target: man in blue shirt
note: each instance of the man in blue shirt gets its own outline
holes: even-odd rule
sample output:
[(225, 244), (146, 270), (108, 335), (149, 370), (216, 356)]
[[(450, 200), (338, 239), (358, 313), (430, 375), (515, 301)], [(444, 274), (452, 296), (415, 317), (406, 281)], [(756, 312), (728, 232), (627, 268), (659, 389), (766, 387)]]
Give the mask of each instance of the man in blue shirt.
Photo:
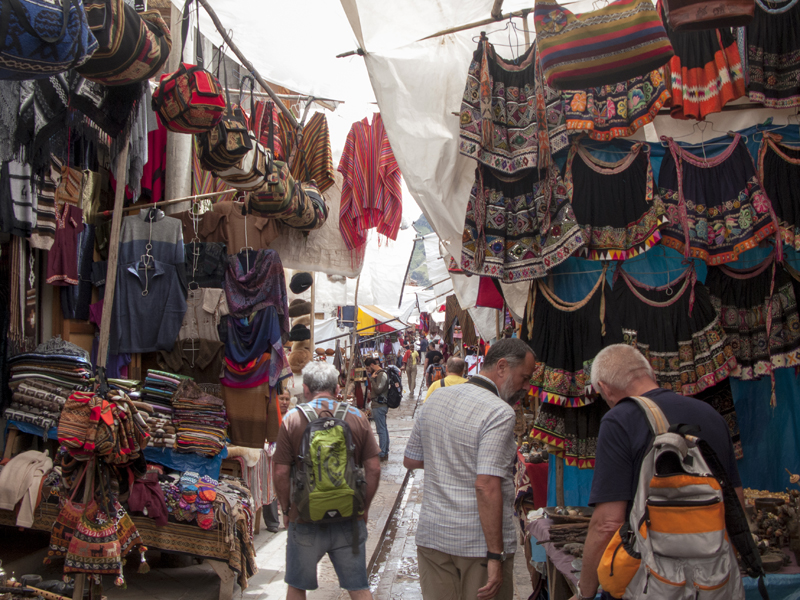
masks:
[[(579, 585), (575, 600), (594, 599), (598, 588), (597, 569), (605, 549), (615, 533), (627, 518), (636, 492), (641, 465), (651, 443), (652, 435), (644, 413), (629, 396), (645, 396), (657, 404), (671, 424), (697, 425), (700, 431), (699, 436), (710, 445), (724, 467), (743, 507), (744, 495), (727, 423), (709, 404), (659, 387), (650, 363), (636, 348), (623, 344), (615, 344), (605, 348), (596, 356), (591, 369), (592, 386), (600, 393), (612, 409), (602, 418), (597, 444), (595, 467), (589, 504), (595, 507), (584, 548), (583, 561)], [(613, 598), (606, 593), (603, 598)]]

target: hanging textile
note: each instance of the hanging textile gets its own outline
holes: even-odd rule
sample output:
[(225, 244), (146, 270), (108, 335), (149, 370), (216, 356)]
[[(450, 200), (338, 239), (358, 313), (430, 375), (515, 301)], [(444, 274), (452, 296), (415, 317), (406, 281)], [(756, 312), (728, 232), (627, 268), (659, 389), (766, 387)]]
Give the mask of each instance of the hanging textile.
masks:
[(294, 156), (291, 171), (292, 176), (298, 181), (304, 181), (315, 180), (321, 193), (327, 191), (335, 182), (329, 129), (327, 119), (324, 113), (317, 112), (313, 114), (302, 129), (302, 137), (300, 145), (296, 148), (296, 139), (293, 127), (282, 113), (279, 118), (283, 147), (287, 156)]
[(649, 146), (641, 143), (635, 144), (628, 155), (614, 163), (602, 161), (594, 157), (587, 148), (576, 141), (570, 149), (564, 172), (564, 180), (567, 191), (567, 198), (571, 203), (578, 223), (583, 231), (583, 238), (586, 244), (579, 252), (592, 260), (627, 260), (656, 245), (661, 238), (660, 227), (667, 221), (663, 202), (654, 187), (653, 172), (649, 157)]
[(542, 277), (548, 271), (564, 261), (586, 244), (567, 196), (566, 187), (554, 168), (545, 171), (531, 170), (511, 178), (494, 174), (491, 169), (479, 165), (476, 170), (476, 178), (467, 204), (460, 266), (466, 272), (499, 279), (505, 283), (514, 283)]
[(530, 344), (536, 357), (536, 365), (531, 380), (531, 392), (543, 403), (574, 408), (591, 404), (597, 398), (597, 391), (592, 389), (590, 377), (592, 362), (601, 349), (609, 345), (622, 342), (623, 338), (618, 309), (614, 303), (604, 268), (590, 292), (579, 302), (567, 302), (556, 296), (552, 289), (540, 280), (532, 285), (522, 329), (522, 339)]
[(645, 76), (638, 76), (633, 79), (615, 84), (583, 90), (572, 90), (563, 92), (564, 108), (567, 129), (570, 134), (587, 133), (591, 139), (606, 140), (633, 135), (638, 130), (652, 121), (670, 97), (660, 70), (656, 70)]
[(671, 98), (669, 102), (671, 117), (681, 119), (704, 119), (707, 115), (721, 111), (725, 105), (745, 95), (745, 84), (742, 64), (736, 39), (729, 28), (711, 29), (696, 31), (676, 32), (672, 30), (660, 7), (664, 25), (675, 53), (664, 69)]
[[(200, 165), (197, 150), (196, 142), (192, 147), (192, 195), (207, 194), (231, 189), (230, 185), (215, 176), (210, 172), (203, 169)], [(215, 197), (214, 202), (230, 201), (234, 198), (237, 192), (234, 191), (229, 194)], [(208, 240), (212, 242), (217, 240)]]
[(796, 0), (756, 0), (754, 19), (746, 27), (747, 52), (750, 100), (772, 108), (784, 108), (800, 106), (800, 29), (798, 25), (800, 18), (800, 2)]
[(766, 194), (773, 206), (779, 226), (782, 241), (796, 250), (800, 250), (800, 148), (781, 143), (781, 135), (765, 131), (759, 151), (758, 174)]
[(625, 342), (639, 349), (650, 362), (659, 386), (689, 397), (726, 379), (737, 367), (734, 351), (711, 301), (708, 288), (697, 282), (694, 268), (690, 266), (685, 272), (664, 286), (648, 286), (636, 280), (621, 267), (616, 269), (613, 295)]
[(771, 253), (759, 266), (742, 269), (734, 269), (724, 266), (709, 268), (706, 283), (714, 306), (719, 314), (722, 326), (734, 351), (738, 365), (731, 375), (744, 380), (752, 380), (771, 375), (773, 369), (800, 366), (800, 323), (794, 281), (784, 268), (775, 262), (775, 254)]
[(508, 60), (497, 55), (494, 46), (482, 35), (469, 66), (467, 81), (462, 100), (460, 120), (460, 153), (502, 173), (512, 174), (536, 167), (544, 168), (550, 160), (540, 160), (540, 147), (549, 147), (552, 154), (568, 146), (568, 141), (561, 94), (543, 84), (539, 85), (541, 77), (536, 44), (532, 44), (518, 59)]
[(669, 151), (663, 159), (659, 176), (659, 192), (667, 208), (668, 223), (662, 230), (662, 243), (692, 257), (700, 258), (710, 265), (717, 265), (738, 260), (739, 254), (755, 247), (763, 240), (776, 233), (777, 227), (769, 199), (761, 188), (752, 159), (741, 136), (737, 133), (726, 150), (715, 157), (704, 159), (681, 147), (672, 138), (661, 138), (669, 144)]
[(371, 125), (367, 119), (354, 123), (348, 135), (338, 169), (343, 174), (343, 180), (340, 217), (340, 230), (347, 246), (351, 251), (356, 250), (358, 256), (362, 255), (367, 241), (367, 230), (377, 228), (378, 233), (395, 241), (402, 219), (401, 174), (390, 145), (380, 114), (375, 112)]

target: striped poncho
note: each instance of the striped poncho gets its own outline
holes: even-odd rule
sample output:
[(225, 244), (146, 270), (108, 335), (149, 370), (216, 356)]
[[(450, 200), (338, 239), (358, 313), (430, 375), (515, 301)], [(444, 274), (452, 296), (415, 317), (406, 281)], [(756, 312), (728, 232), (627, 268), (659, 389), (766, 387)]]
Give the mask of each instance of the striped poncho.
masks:
[(380, 114), (375, 113), (371, 126), (366, 118), (354, 124), (350, 130), (338, 169), (343, 175), (343, 181), (340, 216), (340, 230), (347, 246), (351, 250), (362, 247), (367, 241), (366, 230), (376, 227), (379, 233), (395, 241), (402, 218), (401, 174), (390, 145)]

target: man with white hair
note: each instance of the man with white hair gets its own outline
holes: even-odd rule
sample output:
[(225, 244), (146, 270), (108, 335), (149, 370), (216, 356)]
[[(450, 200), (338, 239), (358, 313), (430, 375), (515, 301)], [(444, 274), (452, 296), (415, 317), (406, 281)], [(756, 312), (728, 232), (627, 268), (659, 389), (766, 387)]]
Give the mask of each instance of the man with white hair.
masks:
[[(353, 543), (353, 523), (348, 520), (322, 524), (303, 522), (297, 507), (290, 503), (292, 467), (298, 462), (302, 439), (309, 421), (302, 410), (294, 408), (285, 415), (280, 429), (275, 451), (273, 479), (288, 531), (285, 581), (288, 585), (287, 600), (303, 600), (306, 596), (306, 591), (318, 588), (316, 572), (319, 561), (327, 552), (339, 579), (340, 586), (348, 591), (352, 600), (372, 600), (367, 576), (365, 546), (367, 535), (366, 523), (370, 504), (378, 487), (380, 478), (379, 448), (368, 420), (355, 407), (349, 407), (344, 422), (349, 426), (354, 448), (353, 455), (356, 465), (363, 465), (366, 482), (366, 495), (363, 519), (357, 523), (358, 538), (357, 545)], [(335, 399), (339, 391), (338, 372), (333, 366), (324, 362), (311, 362), (303, 370), (303, 390), (306, 403), (320, 416), (334, 416), (339, 404)]]
[[(655, 402), (671, 424), (698, 426), (699, 436), (710, 445), (724, 467), (740, 501), (744, 507), (743, 491), (727, 423), (709, 404), (659, 387), (649, 361), (634, 347), (623, 344), (615, 344), (602, 349), (591, 364), (591, 380), (593, 388), (601, 393), (611, 409), (602, 419), (597, 444), (595, 467), (589, 504), (595, 507), (584, 548), (583, 561), (578, 591), (574, 599), (581, 600), (595, 597), (598, 587), (598, 566), (605, 550), (614, 534), (627, 519), (636, 492), (641, 465), (653, 439), (645, 414), (630, 396), (643, 396)], [(605, 591), (604, 598), (614, 598)], [(738, 569), (731, 576), (740, 576)]]

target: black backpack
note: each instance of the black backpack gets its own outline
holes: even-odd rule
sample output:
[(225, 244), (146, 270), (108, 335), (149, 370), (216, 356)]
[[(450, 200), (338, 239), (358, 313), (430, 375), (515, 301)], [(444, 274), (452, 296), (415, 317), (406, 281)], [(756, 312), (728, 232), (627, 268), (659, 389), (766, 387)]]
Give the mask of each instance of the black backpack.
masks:
[(398, 408), (400, 406), (403, 394), (403, 390), (400, 370), (395, 365), (390, 365), (385, 369), (388, 379), (388, 386), (386, 391), (387, 401), (387, 406), (392, 409)]

